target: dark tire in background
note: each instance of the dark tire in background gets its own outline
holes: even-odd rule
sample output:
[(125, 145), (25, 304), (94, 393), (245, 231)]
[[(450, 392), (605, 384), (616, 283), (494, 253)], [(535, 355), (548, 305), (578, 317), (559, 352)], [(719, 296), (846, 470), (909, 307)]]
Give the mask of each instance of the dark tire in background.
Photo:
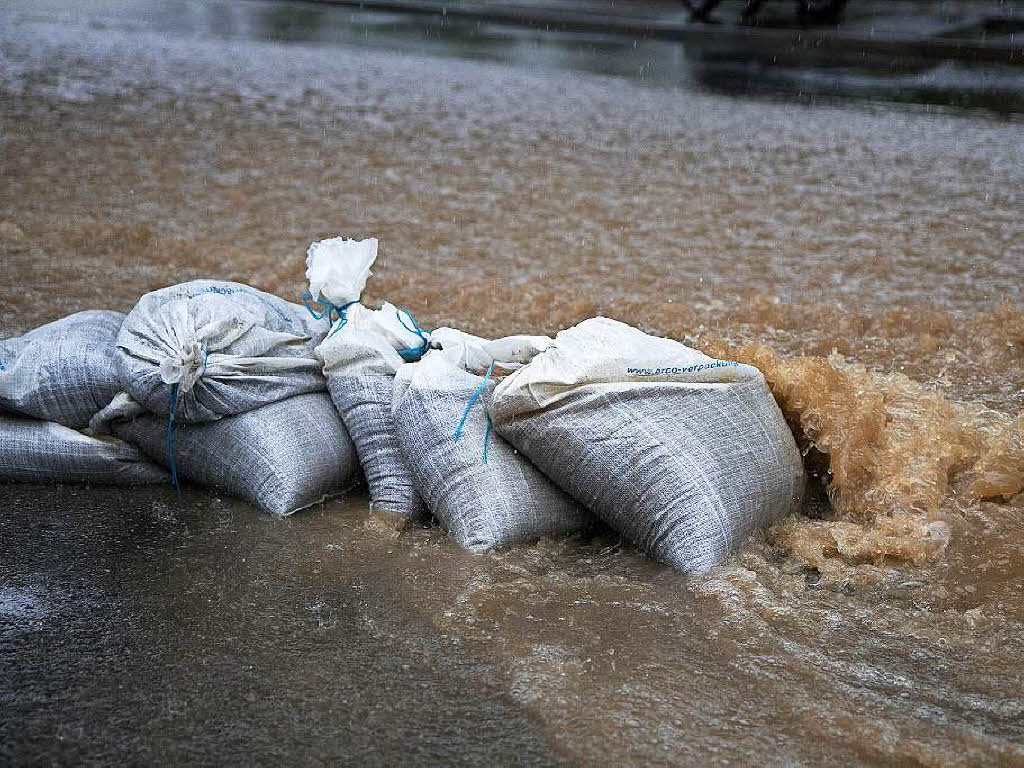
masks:
[(707, 21), (710, 13), (722, 0), (683, 0), (684, 5), (688, 7), (691, 12), (691, 19), (696, 20)]
[(838, 21), (841, 15), (842, 11), (848, 0), (797, 0), (798, 13), (802, 21), (818, 23), (830, 23)]

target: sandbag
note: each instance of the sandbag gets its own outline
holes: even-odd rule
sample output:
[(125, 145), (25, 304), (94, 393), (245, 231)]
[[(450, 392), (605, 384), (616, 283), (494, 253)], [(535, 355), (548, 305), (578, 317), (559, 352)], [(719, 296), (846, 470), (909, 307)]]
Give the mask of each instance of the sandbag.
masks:
[(411, 471), (401, 450), (392, 415), (392, 404), (395, 373), (406, 363), (402, 353), (410, 357), (418, 356), (426, 346), (426, 337), (406, 313), (385, 302), (381, 310), (373, 311), (356, 304), (347, 308), (345, 321), (315, 351), (322, 362), (330, 396), (356, 447), (369, 490), (371, 512), (416, 522), (428, 519), (427, 507), (416, 489)]
[(130, 445), (115, 437), (93, 437), (54, 422), (15, 416), (0, 416), (0, 480), (34, 483), (79, 483), (125, 485), (169, 482), (168, 473)]
[(723, 561), (757, 527), (769, 523), (800, 507), (805, 483), (801, 457), (788, 427), (760, 371), (750, 366), (712, 359), (673, 340), (653, 337), (613, 320), (595, 317), (559, 334), (551, 345), (498, 385), (489, 406), (495, 429), (569, 493), (651, 557), (685, 571), (697, 573)]
[(175, 411), (179, 423), (205, 422), (241, 413), (302, 393), (326, 390), (326, 384), (313, 351), (328, 330), (329, 321), (312, 318), (303, 307), (238, 283), (197, 280), (145, 294), (125, 319), (117, 339), (120, 386), (148, 411), (160, 415)]
[[(354, 446), (326, 393), (309, 393), (278, 401), (254, 410), (210, 422), (177, 427), (173, 436), (178, 476), (238, 496), (275, 515), (284, 516), (342, 493), (358, 481), (359, 473)], [(143, 452), (162, 464), (168, 464), (167, 418), (143, 413), (132, 418), (113, 421), (110, 426), (116, 436), (141, 448)]]
[[(408, 313), (386, 302), (378, 311), (371, 310), (358, 303), (377, 253), (378, 241), (374, 238), (359, 241), (338, 237), (312, 243), (307, 252), (306, 273), (311, 290), (304, 299), (312, 315), (335, 320), (330, 333), (316, 351), (328, 383), (330, 395), (356, 447), (369, 490), (371, 512), (400, 523), (424, 521), (428, 516), (425, 504), (415, 488), (412, 476), (399, 446), (392, 416), (393, 379), (396, 371), (408, 360), (417, 359), (425, 350), (430, 336), (419, 328)], [(309, 301), (323, 305), (319, 310), (310, 306)]]
[(420, 491), (430, 510), (457, 543), (472, 551), (479, 552), (574, 533), (587, 525), (587, 514), (524, 457), (492, 431), (484, 409), (495, 387), (494, 369), (500, 374), (516, 364), (511, 353), (505, 361), (495, 360), (493, 355), (517, 345), (498, 340), (490, 353), (485, 340), (446, 329), (432, 332), (432, 344), (445, 346), (427, 353), (420, 362), (404, 365), (396, 372), (393, 414), (402, 449)]
[(121, 388), (115, 342), (124, 318), (122, 313), (111, 311), (83, 311), (41, 326), (20, 337), (0, 341), (0, 409), (53, 422), (75, 429), (83, 429), (94, 414), (108, 403)]

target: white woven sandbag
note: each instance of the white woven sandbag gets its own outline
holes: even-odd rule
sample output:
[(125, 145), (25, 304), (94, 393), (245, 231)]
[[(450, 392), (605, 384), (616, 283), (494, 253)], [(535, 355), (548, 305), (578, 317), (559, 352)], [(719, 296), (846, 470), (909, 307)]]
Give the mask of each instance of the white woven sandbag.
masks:
[(198, 280), (145, 294), (126, 318), (117, 339), (121, 387), (153, 414), (167, 414), (174, 403), (178, 423), (210, 421), (257, 408), (295, 395), (327, 388), (313, 351), (327, 331), (328, 323), (311, 318), (303, 307), (245, 285), (222, 281)]
[(356, 447), (369, 490), (371, 512), (411, 521), (423, 521), (428, 517), (426, 505), (416, 490), (412, 475), (399, 444), (392, 415), (392, 402), (395, 373), (410, 359), (418, 357), (426, 347), (428, 335), (420, 330), (409, 314), (386, 302), (380, 310), (370, 310), (359, 304), (350, 305), (327, 338), (315, 351), (321, 362), (331, 398)]
[[(486, 341), (444, 329), (432, 334), (432, 343), (446, 343), (445, 348), (428, 352), (420, 362), (403, 366), (396, 374), (393, 413), (402, 448), (422, 496), (431, 511), (457, 543), (467, 549), (478, 552), (569, 534), (586, 526), (587, 514), (537, 470), (528, 459), (491, 431), (485, 410), (496, 382), (485, 374), (495, 360), (486, 353)], [(484, 367), (466, 371), (465, 360), (474, 360)]]
[[(177, 427), (173, 437), (178, 476), (202, 485), (217, 488), (251, 502), (276, 516), (288, 515), (345, 491), (359, 480), (359, 472), (354, 447), (326, 393), (309, 393), (278, 401), (254, 410), (206, 423)], [(161, 463), (168, 464), (167, 417), (143, 414), (130, 419), (111, 422), (113, 433), (136, 446)]]
[(0, 341), (0, 409), (54, 422), (76, 429), (84, 428), (91, 417), (121, 389), (115, 342), (125, 315), (112, 311), (83, 311), (42, 326), (20, 337)]
[(548, 476), (650, 556), (685, 571), (700, 572), (722, 561), (756, 528), (780, 518), (800, 506), (804, 489), (803, 465), (793, 437), (760, 371), (750, 366), (712, 359), (673, 340), (652, 337), (617, 321), (597, 317), (558, 334), (552, 345), (498, 385), (489, 408), (496, 430), (535, 462)]
[(77, 483), (125, 485), (169, 482), (168, 473), (130, 445), (115, 437), (93, 437), (53, 422), (15, 416), (0, 416), (0, 480), (35, 483)]

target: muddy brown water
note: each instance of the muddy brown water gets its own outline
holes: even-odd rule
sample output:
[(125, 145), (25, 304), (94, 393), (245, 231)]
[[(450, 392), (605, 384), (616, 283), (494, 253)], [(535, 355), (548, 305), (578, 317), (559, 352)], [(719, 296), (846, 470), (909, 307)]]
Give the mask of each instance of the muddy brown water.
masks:
[[(451, 324), (482, 335), (555, 331), (598, 312), (761, 366), (803, 447), (818, 491), (803, 514), (756, 536), (725, 566), (689, 579), (642, 558), (608, 532), (477, 557), (460, 552), (435, 528), (394, 536), (367, 525), (360, 493), (282, 521), (193, 488), (179, 507), (167, 491), (0, 486), (0, 643), (1, 757), (10, 762), (154, 761), (531, 763), (1024, 764), (1024, 494), (1024, 308), (1022, 304), (1024, 136), (1019, 119), (876, 104), (813, 107), (711, 94), (688, 87), (366, 46), (268, 42), (211, 33), (210, 21), (166, 35), (144, 14), (83, 12), (54, 4), (0, 10), (0, 332), (11, 335), (80, 308), (128, 309), (142, 291), (197, 277), (235, 279), (293, 298), (303, 290), (303, 251), (313, 236), (377, 235), (383, 248), (369, 294), (410, 307), (423, 327)], [(187, 21), (201, 6), (182, 2), (169, 10)]]

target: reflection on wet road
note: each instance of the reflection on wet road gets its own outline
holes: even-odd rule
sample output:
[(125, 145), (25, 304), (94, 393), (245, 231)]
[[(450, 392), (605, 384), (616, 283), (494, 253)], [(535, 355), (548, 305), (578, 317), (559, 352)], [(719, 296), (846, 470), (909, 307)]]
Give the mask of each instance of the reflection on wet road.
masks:
[[(873, 55), (836, 49), (822, 55), (802, 48), (766, 52), (741, 40), (723, 45), (689, 35), (686, 44), (641, 35), (570, 31), (519, 26), (455, 17), (365, 10), (331, 3), (248, 0), (243, 2), (182, 0), (161, 3), (115, 0), (79, 5), (60, 0), (39, 0), (21, 18), (80, 20), (94, 29), (153, 30), (179, 35), (354, 46), (506, 63), (518, 67), (571, 70), (628, 77), (654, 84), (672, 84), (725, 93), (769, 96), (800, 101), (850, 99), (879, 100), (986, 109), (1002, 113), (1024, 112), (1024, 75), (1020, 66), (923, 60), (913, 55), (881, 51)], [(900, 25), (937, 31), (961, 16), (1001, 10), (996, 2), (972, 5), (961, 0), (937, 10), (926, 3), (907, 3), (901, 12), (881, 3), (856, 2), (846, 29), (864, 35), (873, 12), (878, 15), (878, 29), (905, 32)], [(794, 24), (788, 3), (784, 12), (770, 3), (761, 14), (763, 24)], [(687, 17), (684, 11), (655, 4), (654, 18), (681, 22)], [(612, 3), (605, 11), (628, 18), (631, 12)]]

